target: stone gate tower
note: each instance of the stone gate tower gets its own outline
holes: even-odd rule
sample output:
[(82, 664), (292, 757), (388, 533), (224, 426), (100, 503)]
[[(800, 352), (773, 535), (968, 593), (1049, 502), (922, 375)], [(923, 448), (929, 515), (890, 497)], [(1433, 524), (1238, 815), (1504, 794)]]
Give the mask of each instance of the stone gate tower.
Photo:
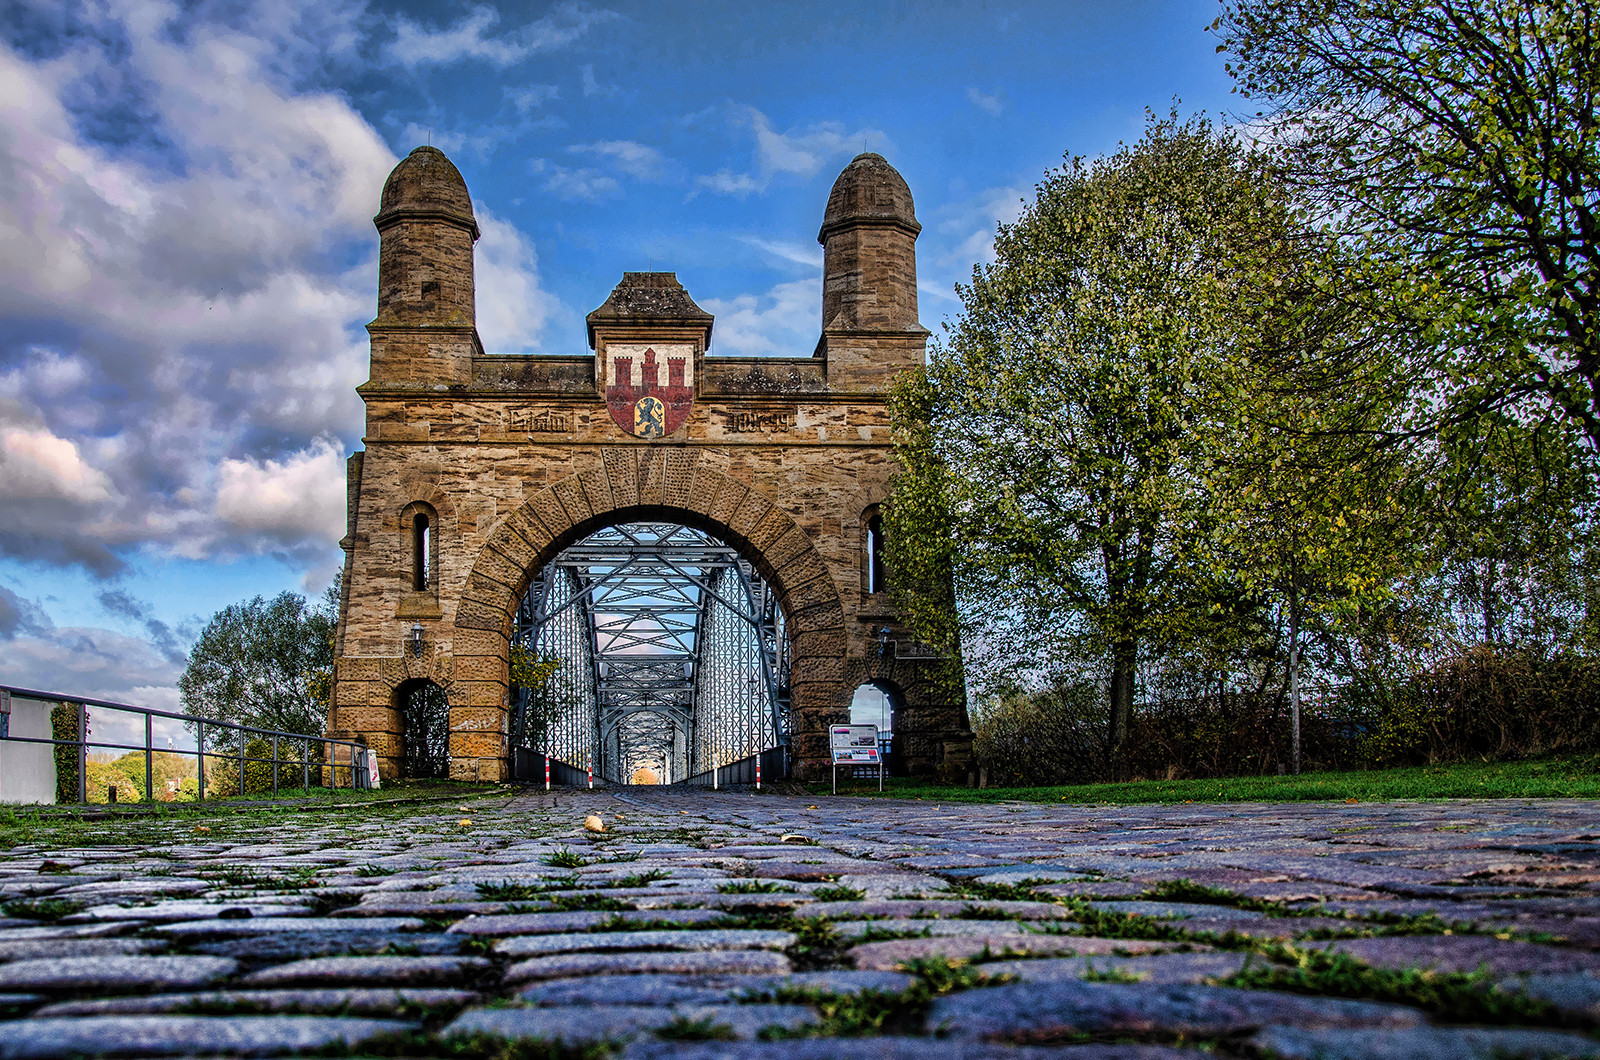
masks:
[[(897, 623), (875, 571), (869, 540), (893, 470), (886, 397), (895, 373), (923, 363), (927, 334), (917, 319), (915, 240), (920, 230), (907, 184), (881, 156), (862, 153), (843, 170), (829, 195), (818, 239), (824, 247), (821, 338), (810, 354), (784, 358), (708, 356), (713, 324), (671, 273), (629, 273), (588, 318), (588, 352), (572, 355), (486, 355), (475, 328), (473, 245), (479, 233), (467, 187), (456, 167), (437, 148), (418, 147), (393, 170), (381, 194), (378, 315), (371, 325), (371, 378), (358, 389), (367, 409), (364, 449), (349, 457), (345, 575), (330, 731), (366, 737), (387, 777), (395, 775), (404, 744), (397, 698), (411, 682), (432, 681), (448, 695), (450, 776), (495, 781), (507, 775), (508, 659), (515, 612), (533, 577), (563, 549), (606, 525), (645, 519), (681, 522), (707, 531), (737, 549), (775, 589), (789, 621), (792, 755), (803, 775), (826, 768), (828, 724), (845, 720), (857, 685), (877, 681), (897, 693), (896, 752), (902, 769), (963, 776), (971, 745), (963, 706), (930, 682), (932, 664)], [(618, 409), (618, 395), (631, 402), (659, 379), (665, 403)]]

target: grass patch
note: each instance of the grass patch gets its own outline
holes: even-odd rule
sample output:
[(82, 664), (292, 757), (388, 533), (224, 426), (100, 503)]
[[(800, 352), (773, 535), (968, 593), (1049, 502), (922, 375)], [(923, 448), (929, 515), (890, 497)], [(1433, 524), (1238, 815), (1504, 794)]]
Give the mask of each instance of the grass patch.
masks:
[(756, 894), (797, 893), (797, 889), (791, 886), (787, 886), (768, 880), (741, 880), (718, 884), (717, 891), (723, 894)]
[(507, 880), (496, 882), (481, 882), (476, 885), (478, 897), (490, 901), (515, 902), (533, 900), (547, 900), (546, 896), (551, 892), (577, 889), (579, 885), (578, 877), (570, 876), (533, 883), (524, 883)]
[(920, 1034), (926, 1011), (936, 997), (948, 993), (1012, 981), (1013, 976), (991, 976), (974, 967), (938, 958), (909, 961), (903, 969), (915, 977), (915, 983), (899, 993), (869, 990), (843, 996), (814, 988), (783, 987), (750, 996), (746, 999), (813, 1005), (821, 1018), (819, 1024), (795, 1029), (771, 1028), (760, 1033), (765, 1040), (819, 1037), (858, 1037), (888, 1034)]
[(393, 868), (388, 868), (370, 864), (364, 864), (356, 867), (356, 875), (361, 878), (371, 878), (382, 877), (395, 874), (400, 870)]
[(543, 859), (544, 863), (553, 867), (570, 868), (579, 868), (588, 864), (588, 860), (581, 855), (563, 846)]
[[(923, 801), (979, 803), (1014, 801), (1077, 804), (1166, 804), (1190, 802), (1249, 802), (1433, 800), (1463, 798), (1486, 799), (1600, 798), (1600, 759), (1590, 755), (1505, 762), (1469, 762), (1363, 771), (1306, 773), (1298, 776), (1270, 776), (1141, 781), (1078, 785), (976, 789), (939, 785), (915, 778), (888, 778), (882, 797), (919, 799)], [(827, 794), (827, 784), (806, 786), (814, 794)], [(874, 790), (853, 795), (879, 797)]]
[(83, 902), (62, 898), (22, 898), (7, 901), (0, 905), (0, 910), (6, 917), (51, 922), (58, 921), (85, 908)]
[(729, 1041), (736, 1040), (737, 1036), (730, 1025), (716, 1022), (710, 1017), (692, 1020), (680, 1015), (673, 1018), (671, 1022), (655, 1030), (655, 1035), (662, 1039), (672, 1041)]
[(812, 895), (819, 900), (827, 902), (856, 901), (864, 900), (867, 893), (863, 890), (846, 886), (830, 885), (816, 888), (812, 891)]
[(1486, 968), (1472, 973), (1446, 972), (1416, 968), (1398, 969), (1374, 968), (1346, 954), (1303, 949), (1281, 944), (1263, 947), (1261, 953), (1276, 963), (1256, 963), (1250, 959), (1238, 973), (1215, 980), (1218, 985), (1395, 1003), (1420, 1008), (1434, 1018), (1448, 1022), (1472, 1024), (1554, 1026), (1560, 1022), (1557, 1009), (1549, 1003), (1522, 994), (1495, 990), (1493, 976)]

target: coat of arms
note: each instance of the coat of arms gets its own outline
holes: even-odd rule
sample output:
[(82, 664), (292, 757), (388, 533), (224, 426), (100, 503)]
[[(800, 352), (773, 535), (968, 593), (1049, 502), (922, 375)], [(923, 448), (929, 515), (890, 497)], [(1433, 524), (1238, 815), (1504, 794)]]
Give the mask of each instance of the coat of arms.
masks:
[(624, 430), (638, 437), (652, 440), (671, 434), (687, 419), (693, 404), (693, 375), (694, 347), (673, 344), (657, 346), (608, 345), (605, 396), (612, 419)]

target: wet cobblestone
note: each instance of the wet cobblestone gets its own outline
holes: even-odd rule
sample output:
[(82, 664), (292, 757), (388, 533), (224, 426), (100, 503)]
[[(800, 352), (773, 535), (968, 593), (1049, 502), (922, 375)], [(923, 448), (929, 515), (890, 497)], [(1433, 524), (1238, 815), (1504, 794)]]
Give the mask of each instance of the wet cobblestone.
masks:
[[(741, 1060), (876, 1057), (892, 1060), (1173, 1060), (1177, 1058), (1600, 1057), (1600, 804), (1552, 801), (1136, 807), (944, 806), (923, 802), (632, 789), (467, 797), (471, 804), (257, 813), (163, 820), (135, 817), (24, 826), (0, 860), (0, 1057), (384, 1055), (492, 1055), (497, 1039), (554, 1041), (601, 1044), (636, 1060)], [(588, 813), (604, 818), (606, 833), (584, 831)]]

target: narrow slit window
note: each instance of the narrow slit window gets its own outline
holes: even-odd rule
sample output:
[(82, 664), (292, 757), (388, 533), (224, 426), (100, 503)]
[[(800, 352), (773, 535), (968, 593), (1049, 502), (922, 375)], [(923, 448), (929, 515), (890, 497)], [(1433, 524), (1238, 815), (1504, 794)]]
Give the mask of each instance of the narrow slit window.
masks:
[(418, 512), (413, 519), (412, 534), (413, 542), (413, 589), (420, 592), (428, 590), (431, 580), (431, 529), (428, 516)]
[(874, 514), (867, 523), (867, 584), (869, 593), (880, 593), (886, 589), (886, 574), (883, 555), (883, 539), (881, 517)]

